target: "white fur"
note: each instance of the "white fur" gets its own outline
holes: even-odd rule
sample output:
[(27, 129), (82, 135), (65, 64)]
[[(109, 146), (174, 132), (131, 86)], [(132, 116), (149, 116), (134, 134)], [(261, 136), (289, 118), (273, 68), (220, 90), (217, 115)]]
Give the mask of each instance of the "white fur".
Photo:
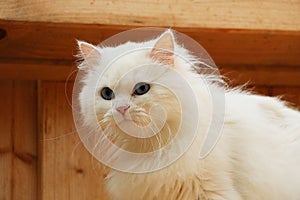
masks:
[[(195, 140), (187, 152), (173, 164), (158, 171), (142, 174), (134, 174), (121, 172), (111, 169), (107, 181), (107, 188), (113, 200), (158, 199), (180, 199), (189, 200), (193, 199), (232, 200), (238, 200), (242, 199), (249, 200), (263, 199), (270, 200), (300, 200), (300, 113), (290, 108), (277, 98), (259, 96), (237, 89), (226, 89), (225, 98), (225, 119), (221, 138), (211, 153), (205, 159), (199, 160), (200, 148), (211, 119), (212, 113), (210, 98), (210, 93), (219, 92), (220, 86), (214, 85), (215, 81), (222, 82), (221, 78), (213, 76), (205, 76), (197, 74), (192, 70), (191, 64), (197, 65), (197, 59), (193, 58), (187, 50), (175, 44), (175, 52), (188, 59), (189, 63), (176, 57), (175, 67), (189, 82), (196, 92), (199, 105), (199, 112), (202, 120)], [(112, 87), (122, 74), (133, 69), (136, 65), (155, 62), (148, 55), (151, 49), (131, 53), (121, 58), (106, 71), (98, 82), (99, 75), (103, 72), (103, 66), (107, 66), (117, 57), (126, 51), (144, 47), (152, 47), (157, 40), (153, 40), (143, 43), (128, 43), (115, 47), (96, 48), (102, 54), (98, 59), (98, 64), (89, 67), (84, 61), (80, 66), (87, 73), (83, 81), (85, 85), (80, 95), (81, 110), (86, 124), (92, 123), (94, 100), (95, 95), (95, 108), (103, 115), (114, 111), (109, 102), (102, 99), (97, 93), (99, 89), (105, 85)], [(167, 92), (158, 87), (152, 89), (148, 96), (138, 98), (129, 103), (134, 107), (138, 107), (141, 103), (149, 101), (163, 101), (164, 105), (168, 106), (168, 101), (171, 101), (168, 111), (172, 111), (172, 101), (161, 99), (161, 95)], [(148, 77), (131, 76), (124, 80), (122, 91), (128, 94), (136, 82), (145, 81)], [(212, 89), (210, 92), (205, 88), (205, 84), (210, 84)], [(175, 82), (172, 87), (179, 87)]]

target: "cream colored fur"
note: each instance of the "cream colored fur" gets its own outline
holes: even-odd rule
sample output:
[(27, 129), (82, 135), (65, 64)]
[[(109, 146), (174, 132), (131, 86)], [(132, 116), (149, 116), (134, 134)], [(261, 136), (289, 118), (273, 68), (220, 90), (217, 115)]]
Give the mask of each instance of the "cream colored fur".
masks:
[[(175, 44), (175, 52), (189, 59), (189, 63), (175, 57), (174, 66), (189, 82), (195, 92), (199, 106), (198, 111), (202, 119), (195, 139), (191, 146), (180, 159), (167, 167), (157, 171), (141, 174), (126, 173), (111, 169), (106, 181), (108, 190), (113, 200), (193, 200), (197, 199), (202, 200), (296, 200), (300, 200), (300, 112), (290, 108), (277, 98), (266, 97), (252, 94), (238, 89), (231, 89), (225, 88), (225, 114), (221, 137), (214, 149), (205, 159), (199, 159), (199, 153), (212, 116), (211, 93), (222, 92), (221, 87), (212, 82), (221, 82), (220, 77), (197, 75), (191, 68), (191, 63), (197, 65), (197, 59), (193, 58), (185, 49)], [(98, 79), (103, 67), (123, 52), (150, 45), (154, 46), (157, 39), (142, 43), (128, 43), (115, 47), (92, 47), (100, 55), (89, 64), (85, 61), (79, 67), (87, 73), (83, 81), (85, 85), (80, 95), (81, 109), (87, 127), (93, 114), (94, 103), (93, 98), (103, 85), (113, 86), (117, 80), (121, 79), (122, 74), (132, 69), (137, 65), (156, 63), (149, 56), (149, 50), (134, 52), (122, 57), (110, 67), (98, 83)], [(165, 106), (168, 113), (168, 121), (170, 126), (174, 126), (178, 121), (177, 104), (170, 94), (169, 99), (162, 95), (168, 95), (168, 91), (157, 86), (150, 89), (149, 94), (133, 100), (131, 107), (136, 108), (147, 102), (157, 102)], [(101, 120), (114, 111), (109, 102), (96, 95), (96, 107), (98, 120)], [(119, 145), (133, 151), (139, 151), (140, 141), (128, 138), (123, 145), (124, 134), (120, 130), (116, 134), (116, 139), (120, 139)], [(144, 81), (145, 77), (127, 77), (122, 84), (126, 91), (131, 89), (137, 81)], [(179, 87), (174, 80), (169, 80), (172, 88)], [(111, 128), (118, 131), (114, 124), (110, 123)], [(149, 165), (156, 160), (149, 160)], [(206, 84), (211, 85), (208, 91)], [(146, 147), (140, 151), (148, 151)], [(81, 46), (86, 44), (80, 42)], [(85, 57), (86, 60), (91, 58)]]

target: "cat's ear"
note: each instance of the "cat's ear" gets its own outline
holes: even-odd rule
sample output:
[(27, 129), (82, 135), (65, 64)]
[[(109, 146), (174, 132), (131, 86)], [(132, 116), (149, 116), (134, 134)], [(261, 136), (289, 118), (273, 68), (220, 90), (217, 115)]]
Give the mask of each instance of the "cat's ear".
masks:
[(77, 41), (79, 50), (79, 54), (78, 56), (84, 60), (85, 60), (86, 64), (91, 65), (97, 65), (99, 62), (101, 55), (99, 49), (95, 46), (89, 43), (81, 41)]
[(173, 65), (174, 63), (174, 46), (175, 42), (173, 34), (170, 30), (169, 30), (162, 34), (162, 35), (156, 42), (154, 46), (151, 51), (150, 56), (153, 59), (163, 64), (168, 65)]

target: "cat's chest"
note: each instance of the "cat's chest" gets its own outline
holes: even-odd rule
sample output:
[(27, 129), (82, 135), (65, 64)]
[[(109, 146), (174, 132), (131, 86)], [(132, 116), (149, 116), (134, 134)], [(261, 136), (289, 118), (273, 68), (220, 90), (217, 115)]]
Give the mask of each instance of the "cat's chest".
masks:
[(173, 199), (189, 200), (193, 199), (200, 200), (204, 200), (208, 199), (205, 195), (201, 185), (201, 181), (197, 178), (183, 178), (179, 176), (176, 173), (172, 174), (150, 173), (152, 174), (136, 175), (128, 175), (121, 174), (115, 175), (108, 180), (107, 184), (110, 192), (113, 198), (117, 200), (124, 199), (141, 200), (139, 199), (148, 200)]

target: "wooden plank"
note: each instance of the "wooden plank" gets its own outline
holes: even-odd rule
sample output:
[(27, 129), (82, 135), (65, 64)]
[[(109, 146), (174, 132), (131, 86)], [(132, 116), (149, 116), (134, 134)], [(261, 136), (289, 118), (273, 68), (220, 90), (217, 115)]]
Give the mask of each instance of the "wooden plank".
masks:
[(0, 107), (1, 112), (0, 119), (0, 133), (1, 131), (0, 138), (0, 152), (3, 153), (11, 151), (12, 142), (12, 138), (11, 134), (13, 127), (13, 87), (14, 89), (13, 81), (8, 81), (0, 80), (0, 90), (2, 94), (1, 93), (0, 103), (1, 109)]
[[(77, 52), (76, 39), (85, 40), (97, 44), (101, 42), (109, 37), (118, 33), (136, 27), (130, 26), (94, 25), (78, 24), (48, 23), (30, 22), (0, 21), (0, 28), (6, 30), (7, 34), (0, 42), (0, 62), (5, 64), (5, 62), (21, 63), (29, 59), (48, 59), (55, 60), (59, 63), (63, 60), (75, 61), (74, 56)], [(177, 30), (186, 34), (201, 44), (209, 53), (218, 65), (267, 65), (296, 66), (300, 66), (300, 30), (291, 32), (277, 31), (258, 31), (244, 30), (222, 29), (181, 28), (174, 28)], [(7, 61), (6, 59), (12, 59)]]
[(272, 90), (272, 96), (279, 96), (284, 100), (290, 102), (292, 106), (298, 107), (299, 110), (300, 108), (300, 87), (273, 87)]
[(40, 130), (39, 137), (39, 170), (39, 199), (53, 200), (58, 199), (70, 199), (79, 200), (84, 199), (88, 200), (101, 199), (108, 199), (104, 189), (103, 180), (104, 173), (101, 167), (97, 167), (97, 161), (93, 160), (91, 156), (83, 146), (75, 129), (73, 120), (71, 107), (66, 100), (65, 87), (64, 82), (48, 82), (42, 81), (39, 86), (39, 121)]
[(37, 105), (36, 100), (36, 85), (34, 81), (0, 81), (0, 89), (2, 96), (0, 100), (0, 109), (2, 113), (0, 116), (0, 128), (1, 126), (0, 143), (0, 199), (7, 199), (16, 200), (20, 199), (29, 200), (35, 200), (37, 197), (37, 176), (36, 161), (37, 157), (36, 150), (36, 109)]
[(14, 169), (13, 174), (14, 180), (14, 199), (34, 200), (37, 199), (37, 131), (37, 104), (36, 81), (15, 81), (14, 86), (14, 130), (13, 135), (14, 141), (13, 145), (14, 157)]
[(0, 199), (3, 200), (9, 200), (13, 199), (12, 180), (12, 170), (13, 156), (11, 152), (6, 152), (8, 153), (1, 153), (0, 158)]
[(297, 0), (289, 0), (273, 1), (269, 0), (263, 1), (253, 1), (249, 0), (239, 1), (232, 0), (212, 1), (196, 0), (198, 1), (185, 1), (181, 0), (175, 2), (171, 0), (157, 1), (149, 1), (145, 0), (139, 1), (135, 0), (127, 1), (112, 1), (108, 0), (96, 1), (95, 0), (85, 1), (68, 0), (62, 1), (58, 0), (52, 1), (39, 1), (31, 0), (25, 1), (9, 0), (0, 2), (0, 19), (33, 21), (54, 22), (112, 24), (122, 25), (155, 26), (182, 27), (229, 28), (263, 30), (300, 30), (300, 2)]
[[(72, 24), (36, 23), (0, 21), (0, 27), (7, 29), (7, 36), (2, 39), (0, 43), (0, 79), (53, 80), (65, 80), (74, 69), (74, 60), (73, 56), (77, 53), (75, 39), (79, 39), (86, 40), (95, 44), (115, 34), (133, 27), (123, 26), (115, 26)], [(204, 46), (211, 55), (217, 64), (225, 69), (225, 73), (234, 74), (234, 77), (242, 77), (238, 83), (243, 83), (253, 78), (255, 83), (263, 85), (299, 85), (300, 47), (300, 32), (274, 32), (229, 30), (217, 29), (213, 30), (192, 28), (183, 28), (178, 30), (190, 36)], [(272, 75), (275, 67), (275, 79)]]
[(11, 154), (12, 146), (12, 135), (11, 135), (13, 124), (12, 125), (13, 119), (12, 121), (13, 114), (12, 116), (13, 110), (13, 81), (0, 81), (0, 90), (2, 94), (0, 100), (0, 108), (1, 112), (0, 119), (0, 200), (8, 200), (12, 199), (12, 152)]

